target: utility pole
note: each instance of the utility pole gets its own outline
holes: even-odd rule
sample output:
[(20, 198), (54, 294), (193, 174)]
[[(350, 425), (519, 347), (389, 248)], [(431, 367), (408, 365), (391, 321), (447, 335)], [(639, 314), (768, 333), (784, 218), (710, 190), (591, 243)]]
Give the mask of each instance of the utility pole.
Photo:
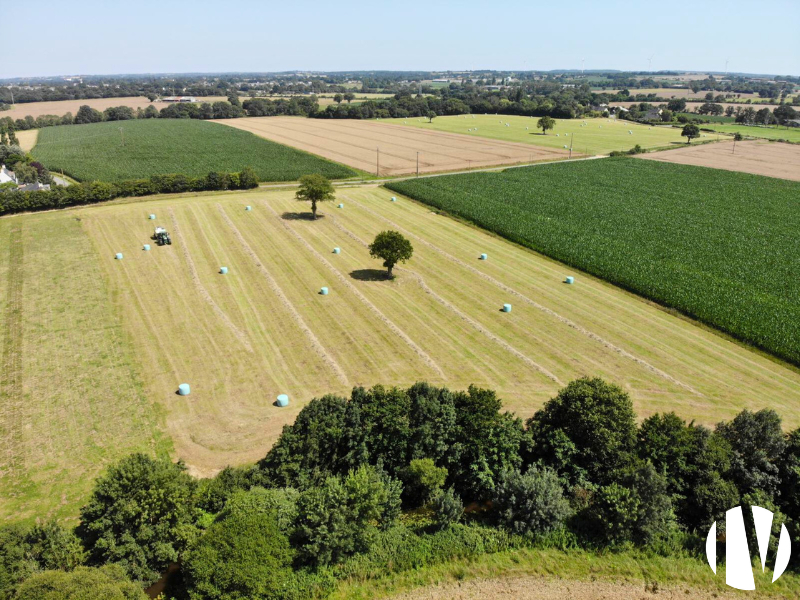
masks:
[(419, 177), (419, 151), (417, 151), (416, 154), (416, 176)]
[(573, 143), (574, 143), (574, 132), (571, 138), (571, 139), (571, 141), (569, 151), (569, 159), (571, 159)]
[(380, 161), (379, 146), (377, 149), (377, 159), (376, 172), (376, 176), (379, 176), (380, 168)]
[(124, 131), (122, 127), (119, 127), (119, 130), (121, 134), (122, 145), (124, 148)]

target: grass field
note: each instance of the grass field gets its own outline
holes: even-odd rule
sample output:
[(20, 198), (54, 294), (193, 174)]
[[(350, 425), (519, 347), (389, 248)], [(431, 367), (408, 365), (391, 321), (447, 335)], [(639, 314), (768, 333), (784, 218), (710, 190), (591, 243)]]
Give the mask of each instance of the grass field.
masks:
[(731, 134), (740, 133), (746, 137), (752, 137), (777, 140), (781, 139), (800, 143), (800, 128), (772, 127), (767, 127), (751, 126), (736, 124), (719, 124), (711, 123), (700, 126), (723, 133)]
[(461, 115), (435, 118), (432, 124), (425, 119), (417, 118), (380, 120), (384, 123), (397, 123), (429, 130), (457, 133), (475, 137), (482, 137), (523, 143), (550, 148), (563, 149), (572, 145), (573, 154), (601, 155), (616, 151), (628, 150), (638, 144), (644, 148), (662, 147), (686, 142), (680, 135), (681, 129), (669, 127), (654, 127), (613, 119), (557, 119), (556, 127), (543, 136), (536, 126), (538, 118), (504, 115)]
[[(291, 190), (207, 194), (121, 201), (95, 207), (0, 218), (0, 282), (0, 325), (3, 361), (0, 415), (0, 520), (48, 514), (74, 515), (96, 475), (111, 461), (135, 449), (185, 458), (192, 473), (208, 476), (226, 465), (247, 463), (263, 457), (280, 432), (312, 397), (329, 392), (347, 393), (353, 385), (406, 385), (420, 379), (462, 390), (472, 383), (497, 389), (507, 408), (527, 418), (569, 380), (587, 374), (601, 376), (626, 388), (640, 417), (670, 410), (709, 425), (744, 409), (775, 408), (788, 428), (800, 425), (800, 373), (616, 288), (400, 197), (395, 203), (386, 189), (366, 187), (337, 191), (343, 210), (327, 203), (318, 222), (305, 220)], [(370, 258), (365, 244), (390, 227), (410, 237), (416, 253), (394, 281), (384, 281), (380, 262)], [(155, 222), (170, 230), (174, 245), (143, 252)], [(292, 397), (288, 409), (272, 405), (280, 392)], [(190, 397), (176, 396), (177, 385), (186, 382), (193, 388)], [(564, 275), (575, 275), (576, 285), (562, 285)], [(513, 304), (512, 313), (499, 312), (504, 302)]]
[(800, 366), (800, 280), (796, 276), (800, 266), (796, 232), (800, 224), (800, 183), (720, 170), (622, 158), (506, 170), (502, 173), (484, 173), (393, 182), (389, 187), (477, 223), (490, 230), (688, 314)]
[(158, 174), (181, 173), (191, 176), (203, 176), (212, 171), (237, 172), (248, 166), (255, 169), (261, 181), (291, 181), (309, 173), (321, 173), (331, 178), (346, 178), (356, 174), (351, 169), (292, 148), (268, 141), (246, 132), (204, 121), (184, 119), (148, 119), (43, 128), (31, 154), (52, 171), (61, 171), (81, 181), (98, 180), (110, 182), (147, 177)]

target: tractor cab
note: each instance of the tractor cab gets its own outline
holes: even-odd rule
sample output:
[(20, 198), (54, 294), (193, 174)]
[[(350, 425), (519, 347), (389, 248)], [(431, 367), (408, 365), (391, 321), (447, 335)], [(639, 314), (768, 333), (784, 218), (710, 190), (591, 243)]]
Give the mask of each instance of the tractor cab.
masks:
[(159, 246), (167, 245), (171, 245), (171, 239), (168, 233), (165, 228), (161, 227), (156, 227), (154, 233), (153, 238)]

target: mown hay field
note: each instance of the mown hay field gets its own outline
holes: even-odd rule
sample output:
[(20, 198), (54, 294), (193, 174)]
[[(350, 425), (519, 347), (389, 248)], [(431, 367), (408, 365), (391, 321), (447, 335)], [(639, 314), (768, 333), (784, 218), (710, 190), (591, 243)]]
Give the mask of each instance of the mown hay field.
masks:
[[(18, 119), (30, 116), (34, 118), (44, 115), (51, 115), (62, 116), (70, 112), (74, 117), (81, 106), (87, 105), (102, 112), (109, 107), (127, 106), (135, 109), (146, 108), (151, 105), (155, 106), (159, 110), (170, 105), (170, 103), (156, 101), (151, 103), (148, 98), (141, 96), (131, 97), (102, 98), (22, 103), (16, 104), (7, 111), (0, 112), (0, 117), (7, 117)], [(227, 97), (221, 96), (198, 97), (198, 102), (204, 102), (227, 101)]]
[(349, 168), (283, 145), (268, 141), (246, 132), (204, 121), (185, 119), (146, 119), (43, 128), (31, 154), (52, 171), (62, 172), (80, 181), (97, 180), (111, 182), (149, 177), (153, 175), (179, 173), (191, 176), (205, 176), (211, 171), (237, 172), (248, 166), (254, 168), (260, 181), (292, 181), (307, 173), (321, 173), (331, 178), (346, 178), (357, 174)]
[(604, 155), (614, 151), (623, 151), (631, 149), (637, 144), (644, 148), (662, 147), (686, 142), (678, 128), (645, 125), (614, 119), (556, 119), (556, 126), (545, 135), (537, 127), (538, 117), (530, 117), (507, 115), (480, 114), (437, 117), (430, 124), (426, 118), (388, 119), (380, 122), (405, 125), (430, 131), (457, 133), (476, 138), (489, 138), (560, 150), (566, 153), (571, 146), (573, 155)]
[(800, 145), (788, 144), (754, 140), (738, 142), (729, 141), (712, 144), (688, 145), (681, 148), (637, 155), (636, 158), (679, 164), (691, 165), (742, 172), (792, 180), (800, 182)]
[[(293, 199), (293, 190), (239, 192), (163, 197), (0, 219), (0, 303), (0, 349), (4, 362), (0, 405), (0, 519), (74, 515), (96, 475), (120, 456), (137, 449), (184, 459), (194, 474), (209, 475), (229, 464), (244, 464), (263, 457), (282, 429), (311, 398), (327, 393), (347, 393), (354, 385), (408, 385), (420, 379), (461, 390), (472, 384), (496, 389), (506, 408), (526, 418), (569, 381), (583, 375), (599, 375), (629, 391), (640, 417), (671, 410), (709, 426), (744, 409), (775, 408), (790, 428), (800, 425), (800, 373), (610, 285), (431, 210), (382, 188), (338, 189), (337, 203), (324, 204), (319, 221), (307, 221), (308, 206)], [(413, 260), (397, 269), (397, 280), (385, 281), (381, 262), (370, 258), (366, 244), (387, 228), (402, 232), (415, 245)], [(157, 248), (149, 239), (155, 224), (169, 229), (174, 245)], [(290, 406), (278, 409), (273, 402), (281, 392), (290, 395)], [(192, 385), (189, 397), (175, 394), (180, 383)], [(568, 274), (577, 278), (574, 286), (561, 283)], [(512, 313), (500, 312), (504, 303), (512, 304)]]
[(797, 231), (800, 226), (800, 183), (721, 170), (626, 158), (585, 161), (485, 173), (401, 181), (388, 184), (395, 190), (472, 221), (496, 233), (676, 309), (800, 366), (800, 258)]
[(570, 154), (565, 150), (537, 148), (518, 143), (491, 141), (484, 138), (437, 131), (419, 131), (389, 123), (361, 120), (325, 119), (290, 117), (257, 117), (251, 118), (220, 120), (219, 123), (250, 132), (278, 143), (285, 144), (376, 175), (387, 176), (416, 173), (418, 164), (420, 173), (462, 170), (473, 168), (564, 159)]

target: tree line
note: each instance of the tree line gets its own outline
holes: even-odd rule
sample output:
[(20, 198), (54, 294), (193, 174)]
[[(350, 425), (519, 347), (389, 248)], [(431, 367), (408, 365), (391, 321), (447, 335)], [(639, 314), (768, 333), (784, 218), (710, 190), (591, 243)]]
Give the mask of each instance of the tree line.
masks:
[(494, 391), (474, 387), (456, 392), (419, 382), (408, 388), (354, 388), (349, 398), (331, 395), (312, 400), (284, 430), (268, 454), (254, 466), (225, 469), (212, 479), (193, 479), (182, 463), (135, 454), (108, 468), (99, 478), (74, 530), (53, 524), (0, 526), (0, 600), (63, 599), (60, 590), (92, 580), (127, 591), (120, 598), (144, 598), (131, 591), (131, 582), (146, 586), (173, 564), (179, 571), (168, 586), (169, 596), (182, 600), (322, 597), (340, 580), (518, 547), (582, 548), (591, 550), (640, 548), (656, 555), (702, 555), (707, 528), (733, 506), (759, 505), (776, 513), (775, 528), (785, 521), (794, 540), (800, 539), (800, 429), (784, 434), (779, 415), (771, 410), (745, 411), (713, 428), (688, 423), (673, 413), (655, 414), (637, 425), (630, 397), (618, 387), (595, 377), (573, 381), (525, 422), (503, 409)]

